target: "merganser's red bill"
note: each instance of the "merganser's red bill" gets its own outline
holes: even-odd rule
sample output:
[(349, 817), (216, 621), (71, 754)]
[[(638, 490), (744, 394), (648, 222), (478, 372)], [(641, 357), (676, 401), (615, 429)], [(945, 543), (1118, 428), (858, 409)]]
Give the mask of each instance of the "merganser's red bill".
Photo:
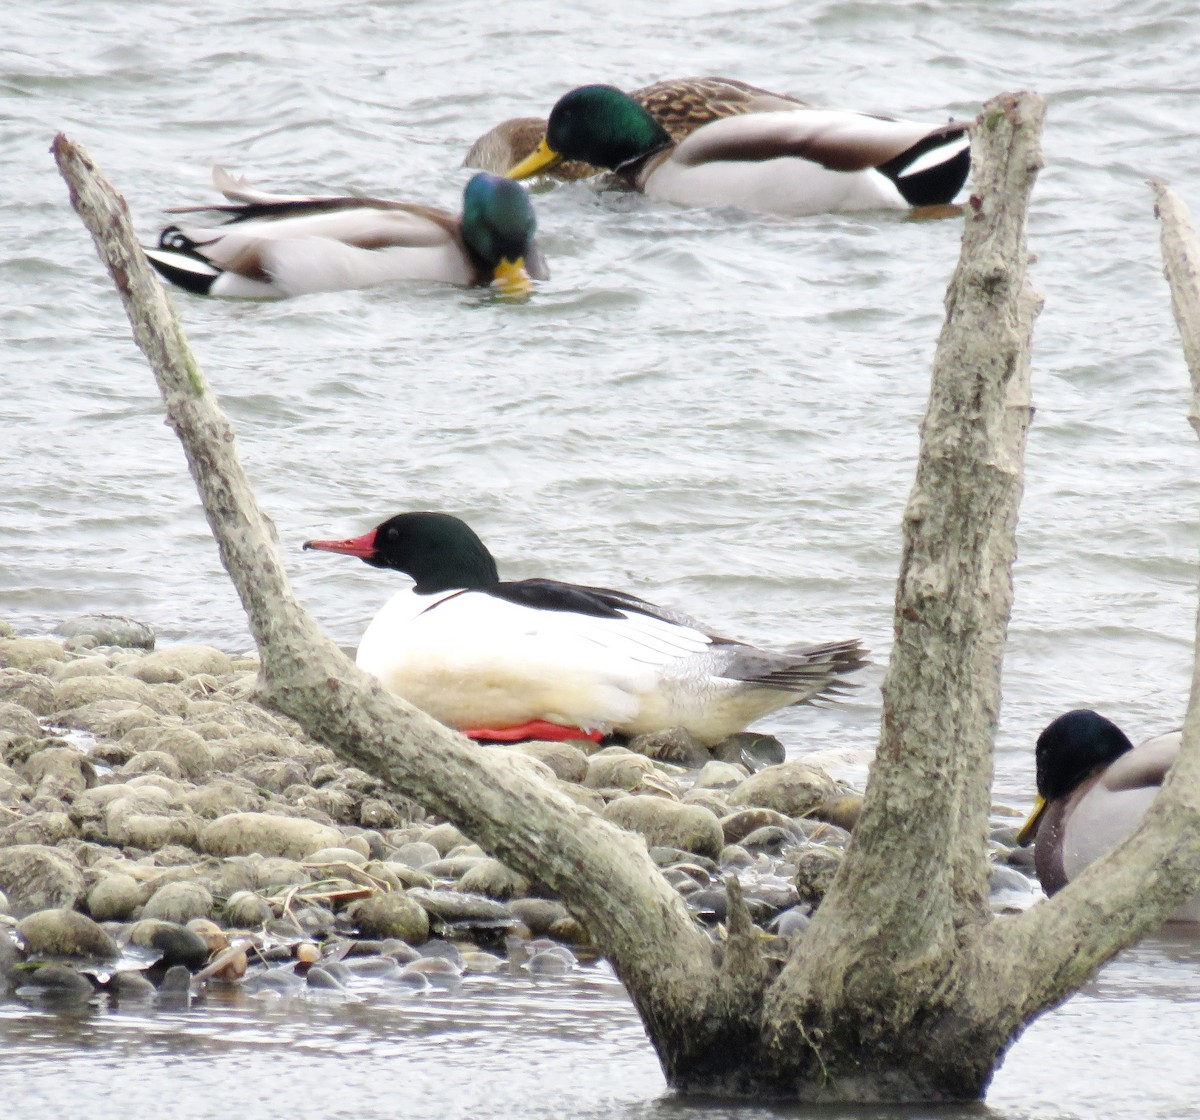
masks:
[(318, 550), (354, 556), (369, 561), (377, 556), (376, 537), (376, 530), (373, 529), (359, 537), (340, 540), (312, 540), (304, 542), (301, 550)]

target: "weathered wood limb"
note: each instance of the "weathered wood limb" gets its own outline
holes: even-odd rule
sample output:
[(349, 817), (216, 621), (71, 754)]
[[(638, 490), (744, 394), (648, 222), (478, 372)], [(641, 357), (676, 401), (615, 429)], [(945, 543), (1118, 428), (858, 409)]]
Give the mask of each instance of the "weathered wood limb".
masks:
[[(657, 1047), (702, 1014), (717, 977), (710, 940), (697, 929), (682, 900), (657, 871), (640, 839), (607, 823), (519, 765), (508, 752), (483, 749), (387, 693), (343, 656), (296, 600), (277, 551), (272, 525), (259, 509), (236, 454), (232, 427), (201, 374), (171, 305), (139, 247), (124, 202), (81, 149), (60, 135), (52, 149), (76, 207), (120, 293), (137, 341), (152, 365), (172, 426), (181, 440), (223, 561), (241, 597), (262, 659), (261, 680), (267, 699), (353, 763), (451, 821), (505, 863), (551, 888), (586, 925), (626, 982)], [(674, 1052), (663, 1057), (669, 1072)]]
[[(1103, 859), (1096, 862), (1060, 893), (1024, 914), (999, 922), (983, 936), (977, 948), (980, 976), (989, 981), (980, 990), (1009, 994), (995, 1013), (1013, 1015), (1014, 1027), (1063, 998), (1108, 959), (1166, 920), (1179, 903), (1200, 889), (1200, 661), (1195, 660), (1181, 752), (1162, 790), (1137, 833)], [(1161, 252), (1192, 385), (1189, 420), (1200, 434), (1200, 243), (1183, 202), (1163, 182), (1151, 182), (1161, 223)], [(1195, 649), (1200, 652), (1200, 620), (1198, 616)]]
[(1025, 438), (1030, 418), (1029, 364), (1032, 326), (1041, 302), (1027, 281), (1026, 219), (1031, 191), (1042, 161), (1039, 140), (1045, 105), (1036, 95), (1024, 93), (997, 98), (985, 105), (974, 130), (974, 186), (965, 221), (961, 258), (947, 293), (947, 320), (939, 340), (916, 477), (904, 521), (904, 543), (894, 622), (895, 642), (885, 683), (880, 745), (851, 849), (802, 944), (768, 995), (768, 1016), (777, 1025), (780, 1048), (805, 1045), (793, 1026), (797, 1000), (824, 1010), (809, 1025), (809, 1037), (831, 1007), (893, 1003), (897, 1029), (943, 984), (952, 967), (961, 930), (987, 920), (987, 836), (992, 749), (1000, 698), (1000, 665), (1012, 599), (1011, 577)]

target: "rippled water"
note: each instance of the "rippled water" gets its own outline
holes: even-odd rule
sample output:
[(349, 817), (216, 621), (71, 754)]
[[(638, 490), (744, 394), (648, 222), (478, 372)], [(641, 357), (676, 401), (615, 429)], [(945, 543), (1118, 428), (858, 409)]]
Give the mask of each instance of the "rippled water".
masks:
[[(249, 640), (146, 368), (46, 151), (57, 129), (84, 143), (129, 200), (139, 231), (152, 238), (166, 206), (211, 200), (207, 169), (217, 162), (274, 190), (353, 189), (455, 206), (467, 173), (457, 166), (469, 142), (502, 117), (545, 109), (570, 85), (605, 79), (629, 88), (671, 74), (724, 73), (815, 100), (931, 119), (973, 114), (989, 94), (1029, 86), (1047, 96), (1046, 166), (1033, 202), (1034, 279), (1047, 300), (1036, 334), (1035, 403), (997, 765), (997, 797), (1027, 802), (1035, 731), (1066, 706), (1098, 705), (1140, 737), (1179, 721), (1186, 697), (1196, 582), (1195, 441), (1186, 423), (1186, 377), (1162, 279), (1146, 176), (1162, 175), (1199, 207), (1195, 48), (1200, 22), (1192, 4), (1160, 0), (1069, 5), (917, 2), (619, 4), (605, 11), (548, 3), (182, 3), (41, 3), (0, 13), (0, 227), (0, 615), (33, 634), (81, 610), (121, 610), (153, 624), (162, 636), (243, 648)], [(420, 286), (323, 295), (265, 307), (177, 299), (198, 358), (239, 429), (241, 453), (278, 528), (298, 590), (337, 640), (351, 646), (394, 582), (387, 574), (298, 548), (311, 535), (350, 535), (403, 508), (452, 509), (477, 527), (511, 577), (543, 574), (625, 587), (763, 643), (859, 635), (885, 660), (899, 535), (944, 289), (958, 249), (959, 225), (867, 213), (784, 222), (727, 212), (683, 211), (572, 185), (536, 197), (552, 279), (523, 307), (479, 293)], [(26, 1115), (50, 1115), (85, 1093), (90, 1105), (117, 1076), (149, 1113), (166, 1086), (188, 1085), (189, 1114), (214, 1115), (236, 1093), (250, 1115), (562, 1115), (656, 1115), (662, 1081), (628, 1006), (587, 986), (529, 999), (509, 988), (507, 1019), (464, 997), (432, 1013), (221, 1009), (183, 1016), (96, 1015), (71, 1026), (7, 1007), (0, 1021), (0, 1100), (25, 1085)], [(1172, 944), (1144, 947), (1109, 969), (1094, 988), (1030, 1029), (998, 1076), (990, 1100), (1002, 1115), (1179, 1115), (1197, 1094), (1194, 957)], [(881, 667), (858, 698), (834, 711), (785, 713), (771, 724), (795, 750), (872, 746)]]

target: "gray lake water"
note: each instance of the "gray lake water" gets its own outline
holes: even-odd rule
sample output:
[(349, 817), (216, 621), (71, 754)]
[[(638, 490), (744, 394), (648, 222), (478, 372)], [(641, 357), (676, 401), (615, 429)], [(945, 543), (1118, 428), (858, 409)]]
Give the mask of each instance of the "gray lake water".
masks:
[[(81, 611), (124, 611), (154, 625), (163, 641), (192, 639), (240, 650), (250, 642), (147, 368), (46, 150), (57, 130), (84, 144), (129, 201), (139, 231), (153, 239), (165, 207), (213, 200), (208, 168), (216, 162), (272, 190), (375, 193), (457, 207), (468, 143), (503, 117), (545, 111), (566, 88), (597, 79), (631, 88), (662, 77), (721, 73), (822, 102), (939, 121), (1006, 89), (1034, 88), (1047, 97), (1046, 162), (1031, 212), (1036, 284), (1047, 299), (1036, 333), (1032, 427), (995, 796), (1022, 807), (1032, 798), (1032, 743), (1040, 727), (1068, 706), (1097, 706), (1139, 738), (1179, 723), (1186, 702), (1196, 601), (1196, 441), (1186, 422), (1187, 380), (1158, 254), (1147, 176), (1163, 176), (1200, 208), (1196, 6), (1177, 0), (1100, 0), (1088, 6), (982, 0), (568, 5), (546, 2), (101, 2), (45, 0), (0, 11), (0, 616), (31, 635)], [(957, 256), (961, 224), (864, 213), (783, 222), (729, 211), (685, 211), (575, 185), (539, 192), (535, 201), (554, 278), (518, 307), (484, 294), (418, 284), (244, 306), (179, 295), (177, 305), (203, 367), (238, 428), (241, 453), (278, 528), (298, 590), (333, 636), (349, 647), (399, 578), (298, 548), (307, 537), (352, 535), (403, 509), (450, 509), (476, 526), (511, 578), (541, 574), (626, 588), (764, 644), (861, 635), (878, 659), (851, 703), (767, 720), (794, 752), (873, 747), (900, 534), (946, 282)], [(16, 1116), (247, 1116), (763, 1117), (774, 1113), (672, 1102), (628, 1002), (601, 968), (556, 981), (483, 980), (456, 995), (398, 1005), (217, 1002), (180, 1014), (94, 1012), (77, 1020), (0, 1006), (0, 1114)], [(1128, 953), (1074, 1000), (1032, 1025), (995, 1078), (991, 1115), (1137, 1118), (1191, 1116), (1200, 1090), (1197, 949), (1161, 938)]]

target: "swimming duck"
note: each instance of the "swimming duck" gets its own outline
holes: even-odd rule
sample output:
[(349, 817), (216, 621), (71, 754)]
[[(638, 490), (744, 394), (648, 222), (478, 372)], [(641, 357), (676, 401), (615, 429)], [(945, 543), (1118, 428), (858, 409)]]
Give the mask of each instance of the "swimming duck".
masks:
[[(662, 126), (672, 140), (679, 141), (700, 126), (725, 117), (751, 113), (806, 107), (808, 103), (736, 80), (718, 77), (696, 77), (661, 81), (629, 92), (628, 96), (649, 112)], [(464, 166), (503, 173), (535, 152), (545, 137), (547, 124), (544, 118), (522, 117), (503, 121), (474, 142), (464, 162)], [(564, 160), (548, 171), (555, 179), (576, 180), (597, 174), (601, 169), (577, 160)]]
[(613, 86), (589, 85), (571, 91), (558, 100), (549, 117), (546, 138), (535, 153), (508, 170), (509, 178), (524, 179), (553, 167), (561, 159), (579, 159), (614, 171), (625, 184), (654, 198), (684, 206), (735, 205), (748, 210), (791, 217), (833, 211), (942, 205), (951, 202), (964, 183), (970, 167), (969, 124), (955, 121), (933, 126), (845, 110), (810, 108), (748, 113), (706, 123), (677, 143), (644, 107)]
[(210, 211), (227, 216), (218, 227), (171, 225), (161, 232), (158, 247), (144, 250), (151, 263), (164, 278), (196, 294), (247, 299), (272, 299), (318, 292), (358, 288), (395, 280), (438, 281), (465, 286), (495, 285), (510, 293), (528, 293), (532, 279), (547, 279), (549, 270), (535, 240), (536, 220), (526, 191), (503, 178), (484, 173), (474, 175), (464, 189), (462, 215), (423, 205), (362, 197), (289, 197), (260, 191), (214, 167), (213, 182), (231, 204), (182, 208), (174, 213)]
[[(1021, 845), (1036, 839), (1035, 866), (1041, 885), (1049, 896), (1057, 892), (1086, 867), (1134, 831), (1154, 799), (1181, 746), (1181, 731), (1173, 731), (1147, 739), (1135, 747), (1116, 724), (1091, 709), (1076, 709), (1059, 716), (1044, 729), (1036, 742), (1037, 796), (1035, 807), (1017, 836)], [(1200, 897), (1182, 905), (1172, 919), (1200, 922)]]
[(478, 536), (461, 520), (445, 513), (411, 512), (394, 516), (361, 536), (344, 540), (310, 540), (302, 547), (356, 556), (373, 566), (401, 571), (412, 577), (414, 586), (395, 595), (372, 620), (359, 645), (356, 662), (385, 686), (445, 724), (479, 739), (592, 738), (615, 732), (627, 736), (681, 725), (706, 744), (715, 744), (765, 714), (788, 705), (835, 697), (852, 687), (842, 677), (864, 665), (866, 651), (853, 639), (774, 653), (716, 635), (693, 618), (622, 592), (546, 579), (500, 581), (495, 560)]

